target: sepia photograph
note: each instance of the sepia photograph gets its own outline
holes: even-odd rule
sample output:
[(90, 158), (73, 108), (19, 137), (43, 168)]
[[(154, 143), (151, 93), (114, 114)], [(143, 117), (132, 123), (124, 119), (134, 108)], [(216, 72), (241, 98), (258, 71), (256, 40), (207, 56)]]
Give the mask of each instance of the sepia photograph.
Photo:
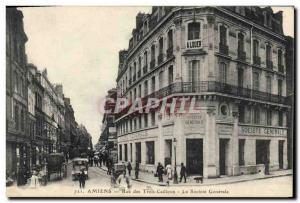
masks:
[(6, 46), (5, 106), (6, 110), (6, 170), (6, 197), (11, 198), (179, 198), (295, 198), (295, 192), (295, 107), (295, 87), (296, 83), (295, 64), (295, 6), (208, 6), (204, 5), (160, 6), (72, 6), (66, 5), (44, 6), (21, 6), (6, 6), (5, 42)]

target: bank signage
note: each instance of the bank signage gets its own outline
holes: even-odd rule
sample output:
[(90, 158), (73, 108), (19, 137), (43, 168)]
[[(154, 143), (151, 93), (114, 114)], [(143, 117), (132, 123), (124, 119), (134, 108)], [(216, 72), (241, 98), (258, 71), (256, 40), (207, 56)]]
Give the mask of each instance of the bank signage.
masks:
[(287, 129), (278, 128), (266, 127), (248, 126), (239, 126), (239, 135), (250, 135), (267, 136), (287, 136)]
[(197, 40), (188, 40), (186, 43), (186, 48), (189, 49), (197, 49), (201, 48), (202, 44), (201, 45), (201, 40), (199, 39), (195, 39)]
[(233, 125), (219, 124), (218, 127), (218, 134), (221, 135), (230, 135), (230, 137), (233, 133)]
[(199, 113), (200, 114), (187, 114), (183, 119), (183, 125), (184, 131), (186, 134), (195, 133), (206, 133), (204, 132), (205, 126), (205, 121), (203, 117), (203, 114)]

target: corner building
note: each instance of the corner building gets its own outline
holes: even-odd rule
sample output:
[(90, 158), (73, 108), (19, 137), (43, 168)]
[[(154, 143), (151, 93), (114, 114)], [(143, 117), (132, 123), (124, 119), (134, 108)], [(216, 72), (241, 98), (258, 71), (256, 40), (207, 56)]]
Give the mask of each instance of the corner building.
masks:
[(162, 100), (173, 98), (196, 98), (196, 107), (202, 111), (196, 114), (171, 114), (166, 112), (162, 113), (158, 109), (146, 114), (134, 113), (124, 110), (118, 114), (116, 121), (118, 140), (118, 155), (119, 161), (140, 162), (141, 170), (156, 172), (157, 163), (176, 165), (179, 171), (180, 163), (185, 163), (188, 175), (201, 175), (205, 178), (218, 177), (222, 175), (235, 175), (257, 173), (264, 171), (264, 163), (269, 162), (270, 171), (287, 168), (287, 138), (286, 113), (290, 108), (286, 103), (285, 39), (282, 28), (282, 12), (274, 13), (271, 8), (247, 7), (153, 7), (151, 14), (139, 13), (136, 18), (136, 26), (133, 30), (128, 49), (120, 51), (119, 56), (120, 61), (117, 81), (118, 97), (126, 98), (132, 101), (139, 97), (146, 99), (152, 97)]

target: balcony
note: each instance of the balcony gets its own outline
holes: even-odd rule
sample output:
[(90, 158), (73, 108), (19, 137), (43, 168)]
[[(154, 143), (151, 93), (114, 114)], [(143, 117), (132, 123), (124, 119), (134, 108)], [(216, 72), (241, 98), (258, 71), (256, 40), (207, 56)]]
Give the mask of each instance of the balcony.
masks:
[(172, 46), (168, 48), (167, 51), (167, 59), (172, 58), (174, 56), (173, 51), (173, 46)]
[(141, 76), (141, 70), (138, 70), (137, 77), (140, 78)]
[(280, 64), (278, 64), (278, 70), (280, 73), (284, 73), (284, 66)]
[(161, 64), (163, 62), (164, 56), (162, 53), (160, 55), (159, 53), (158, 60), (158, 64)]
[(229, 49), (227, 45), (219, 44), (219, 53), (226, 55), (228, 55), (228, 51)]
[(273, 70), (273, 62), (270, 60), (266, 60), (266, 68), (272, 70)]
[(261, 65), (261, 60), (259, 56), (253, 56), (253, 64), (259, 66)]
[(241, 50), (238, 50), (238, 60), (245, 61), (246, 61), (246, 52)]
[(156, 68), (155, 67), (155, 59), (154, 59), (150, 61), (150, 69)]
[(143, 72), (144, 74), (147, 73), (148, 69), (147, 65), (146, 64), (143, 68)]

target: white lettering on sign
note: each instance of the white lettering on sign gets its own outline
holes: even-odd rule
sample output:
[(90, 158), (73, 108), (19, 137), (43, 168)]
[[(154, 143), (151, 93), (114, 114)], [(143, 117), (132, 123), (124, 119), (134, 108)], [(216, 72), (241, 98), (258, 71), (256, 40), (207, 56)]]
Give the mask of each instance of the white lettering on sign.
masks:
[(221, 135), (232, 135), (233, 131), (233, 125), (227, 125), (223, 124), (225, 125), (220, 124), (219, 126), (218, 124), (218, 134)]
[(186, 45), (187, 49), (197, 49), (201, 48), (201, 40), (197, 39), (198, 40), (188, 40), (187, 43), (187, 47)]
[(253, 135), (270, 136), (287, 136), (287, 131), (286, 129), (278, 128), (268, 128), (264, 127), (248, 126), (240, 126), (239, 129), (239, 134), (242, 135)]
[(183, 121), (183, 125), (184, 131), (186, 134), (195, 133), (204, 133), (204, 131), (205, 123), (203, 118), (203, 114), (189, 114), (184, 117), (182, 123)]

